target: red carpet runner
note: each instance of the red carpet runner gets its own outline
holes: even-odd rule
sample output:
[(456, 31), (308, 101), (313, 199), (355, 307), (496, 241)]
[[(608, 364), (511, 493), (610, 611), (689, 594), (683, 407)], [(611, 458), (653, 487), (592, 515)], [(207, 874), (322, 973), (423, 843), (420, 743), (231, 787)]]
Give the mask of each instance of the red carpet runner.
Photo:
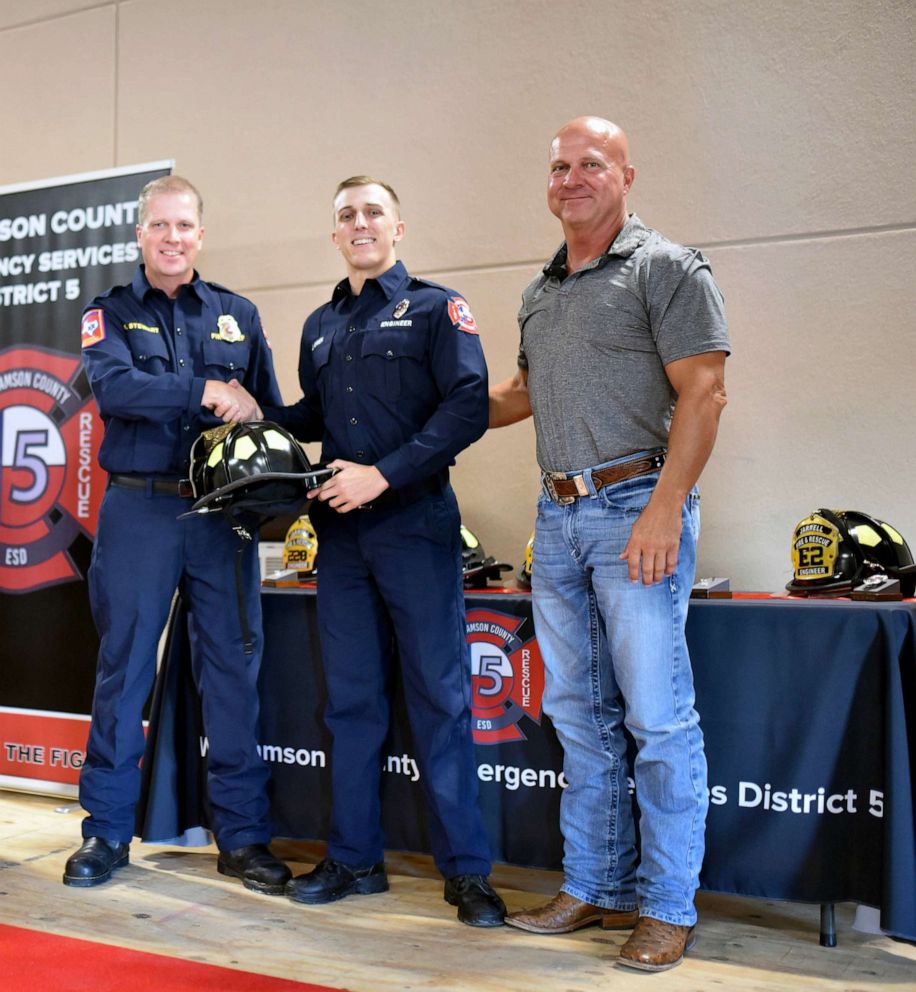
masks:
[(345, 992), (330, 987), (271, 977), (83, 940), (19, 928), (0, 924), (0, 992)]

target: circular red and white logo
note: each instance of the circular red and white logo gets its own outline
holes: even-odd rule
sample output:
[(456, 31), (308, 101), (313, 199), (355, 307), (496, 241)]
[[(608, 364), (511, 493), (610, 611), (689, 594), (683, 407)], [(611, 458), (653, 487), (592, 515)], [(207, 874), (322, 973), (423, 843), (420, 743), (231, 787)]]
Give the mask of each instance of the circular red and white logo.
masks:
[(466, 300), (462, 297), (458, 296), (449, 297), (448, 304), (448, 311), (449, 317), (455, 327), (469, 333), (478, 334), (479, 332), (475, 319)]
[(487, 609), (474, 609), (467, 613), (467, 639), (471, 655), (472, 675), (472, 724), (474, 741), (478, 744), (490, 744), (527, 739), (521, 725), (525, 717), (540, 725), (544, 680), (543, 660), (535, 637), (523, 642), (517, 633), (526, 619)]
[(105, 486), (105, 473), (99, 468), (97, 456), (103, 428), (92, 396), (81, 396), (75, 385), (82, 369), (79, 357), (38, 347), (0, 350), (0, 591), (23, 593), (82, 577), (67, 552), (80, 533), (93, 540), (96, 531), (99, 506)]

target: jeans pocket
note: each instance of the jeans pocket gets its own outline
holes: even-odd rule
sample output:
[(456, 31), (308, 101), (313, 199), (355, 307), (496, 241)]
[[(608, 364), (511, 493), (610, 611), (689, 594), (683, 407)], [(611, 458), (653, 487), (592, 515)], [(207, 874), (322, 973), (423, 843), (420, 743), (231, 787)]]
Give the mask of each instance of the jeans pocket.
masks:
[(643, 511), (651, 498), (658, 480), (657, 472), (612, 485), (604, 488), (599, 491), (598, 497), (606, 507), (628, 514), (637, 515)]

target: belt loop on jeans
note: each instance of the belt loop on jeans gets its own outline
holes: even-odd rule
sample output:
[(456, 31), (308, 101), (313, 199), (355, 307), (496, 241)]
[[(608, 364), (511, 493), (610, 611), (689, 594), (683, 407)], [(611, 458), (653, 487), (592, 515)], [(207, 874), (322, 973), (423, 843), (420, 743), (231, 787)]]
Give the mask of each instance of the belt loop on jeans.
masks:
[[(662, 450), (650, 455), (592, 470), (587, 472), (596, 493), (606, 486), (658, 471), (663, 467), (668, 452)], [(591, 495), (584, 472), (572, 476), (561, 472), (544, 472), (542, 482), (547, 495), (558, 505), (568, 505), (574, 502), (578, 497)]]

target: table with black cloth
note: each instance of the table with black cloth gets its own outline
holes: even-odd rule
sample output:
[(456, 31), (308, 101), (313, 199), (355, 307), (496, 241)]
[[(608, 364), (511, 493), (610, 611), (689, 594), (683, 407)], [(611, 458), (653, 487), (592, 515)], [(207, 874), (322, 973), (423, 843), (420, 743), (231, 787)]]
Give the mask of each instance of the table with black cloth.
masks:
[[(879, 907), (884, 931), (916, 940), (916, 824), (913, 775), (916, 758), (916, 604), (750, 598), (691, 601), (687, 630), (709, 767), (710, 804), (701, 887), (711, 891), (825, 904), (848, 901)], [(483, 815), (496, 861), (549, 869), (561, 868), (562, 842), (557, 825), (563, 755), (549, 720), (539, 712), (543, 674), (532, 623), (529, 594), (481, 590), (467, 593), (468, 629), (474, 663), (474, 721)], [(265, 652), (260, 679), (262, 752), (271, 767), (273, 815), (277, 836), (323, 840), (328, 832), (330, 738), (322, 720), (324, 697), (313, 588), (263, 590)], [(190, 679), (186, 616), (181, 605), (175, 612), (153, 699), (137, 833), (147, 841), (175, 840), (208, 822), (204, 785), (206, 741), (201, 730), (199, 702)], [(395, 706), (383, 788), (383, 814), (388, 848), (428, 852), (425, 812), (402, 702)]]

